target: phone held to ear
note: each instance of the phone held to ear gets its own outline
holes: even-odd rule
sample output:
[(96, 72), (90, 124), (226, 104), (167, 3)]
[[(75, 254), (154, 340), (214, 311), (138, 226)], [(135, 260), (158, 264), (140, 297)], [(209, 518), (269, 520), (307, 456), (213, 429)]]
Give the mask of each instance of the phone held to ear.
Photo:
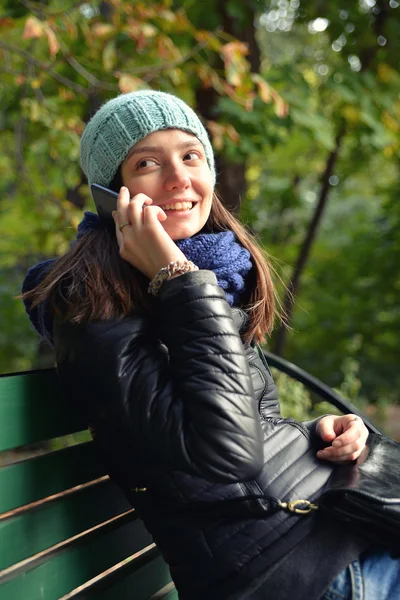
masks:
[(113, 211), (117, 210), (117, 203), (118, 193), (98, 184), (91, 184), (91, 191), (94, 202), (96, 206), (97, 211), (100, 218), (108, 222), (113, 221), (112, 214)]

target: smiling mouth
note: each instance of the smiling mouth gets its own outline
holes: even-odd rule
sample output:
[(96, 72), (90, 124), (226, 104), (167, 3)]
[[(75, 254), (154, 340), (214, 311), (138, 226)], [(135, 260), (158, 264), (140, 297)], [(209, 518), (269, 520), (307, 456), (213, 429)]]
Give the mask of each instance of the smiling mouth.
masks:
[(162, 208), (164, 211), (187, 211), (191, 210), (195, 203), (191, 202), (183, 201), (185, 202), (179, 202), (167, 204), (163, 205)]

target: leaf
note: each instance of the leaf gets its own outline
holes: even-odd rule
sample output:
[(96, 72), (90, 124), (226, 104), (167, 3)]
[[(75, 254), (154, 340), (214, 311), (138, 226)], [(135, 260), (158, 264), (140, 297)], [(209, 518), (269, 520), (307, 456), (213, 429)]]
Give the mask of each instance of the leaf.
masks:
[(224, 126), (214, 121), (208, 120), (207, 123), (207, 127), (211, 133), (213, 145), (217, 151), (223, 149), (223, 144)]
[(15, 27), (15, 23), (14, 20), (9, 17), (4, 17), (0, 18), (0, 29), (9, 29)]
[(244, 74), (249, 71), (249, 64), (245, 57), (248, 53), (248, 45), (242, 42), (234, 41), (226, 44), (222, 47), (220, 53), (225, 63), (226, 79), (229, 84), (235, 87), (239, 86), (241, 84)]
[(272, 99), (272, 96), (270, 87), (263, 77), (258, 74), (252, 74), (252, 78), (253, 82), (257, 85), (260, 98), (266, 103), (270, 103)]
[(280, 118), (284, 118), (288, 115), (289, 111), (289, 106), (287, 102), (285, 102), (281, 96), (275, 92), (273, 95), (275, 106), (275, 112), (276, 116)]
[(350, 123), (355, 124), (360, 122), (360, 111), (358, 107), (350, 105), (345, 105), (341, 111), (346, 120)]
[(157, 31), (156, 27), (155, 27), (149, 23), (143, 23), (141, 27), (142, 32), (145, 37), (150, 38), (155, 37), (157, 33)]
[(101, 38), (110, 36), (115, 30), (114, 26), (110, 24), (104, 23), (96, 23), (92, 26), (91, 30), (95, 37)]
[(240, 134), (236, 130), (231, 124), (222, 124), (208, 119), (207, 123), (207, 127), (211, 134), (214, 148), (217, 150), (221, 150), (224, 145), (224, 138), (225, 136), (229, 139), (235, 144), (238, 144), (240, 140)]
[(319, 128), (329, 128), (330, 124), (329, 120), (321, 116), (311, 112), (305, 112), (300, 110), (296, 108), (292, 108), (291, 114), (293, 121), (297, 124), (313, 130)]
[(347, 86), (342, 84), (338, 84), (334, 83), (336, 84), (331, 84), (329, 87), (334, 91), (346, 102), (350, 103), (350, 104), (358, 102), (358, 98), (356, 93)]
[(230, 124), (229, 123), (226, 127), (226, 133), (231, 141), (235, 143), (236, 144), (240, 142), (240, 135), (234, 127)]
[(335, 141), (334, 137), (331, 132), (327, 129), (323, 128), (314, 128), (314, 137), (323, 147), (329, 151), (333, 151), (335, 147)]
[(159, 16), (168, 22), (172, 23), (175, 22), (176, 18), (176, 16), (172, 10), (165, 9), (160, 11)]
[(400, 79), (399, 73), (394, 68), (389, 65), (385, 63), (381, 63), (378, 67), (378, 79), (385, 83), (398, 83)]
[(44, 33), (44, 28), (43, 23), (34, 17), (31, 16), (27, 18), (24, 29), (22, 37), (24, 39), (32, 39), (41, 38)]
[(147, 87), (145, 83), (142, 79), (126, 74), (120, 76), (118, 84), (119, 88), (122, 93), (128, 93), (139, 89)]
[(47, 38), (51, 57), (54, 58), (59, 50), (60, 46), (56, 36), (54, 32), (50, 27), (46, 27), (45, 31), (46, 33)]
[(212, 51), (220, 52), (222, 47), (221, 41), (217, 37), (216, 35), (209, 31), (205, 30), (198, 30), (195, 34), (195, 38), (199, 43), (206, 44)]
[(108, 72), (112, 70), (115, 66), (117, 59), (116, 49), (115, 44), (115, 40), (110, 40), (106, 45), (103, 51), (102, 55), (102, 59), (104, 70)]

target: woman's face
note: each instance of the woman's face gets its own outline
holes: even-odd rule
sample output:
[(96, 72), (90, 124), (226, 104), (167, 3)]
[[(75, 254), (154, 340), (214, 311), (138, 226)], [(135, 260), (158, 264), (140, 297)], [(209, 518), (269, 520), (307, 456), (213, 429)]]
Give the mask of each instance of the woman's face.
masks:
[(193, 134), (176, 129), (169, 129), (151, 133), (133, 147), (121, 166), (122, 183), (128, 188), (132, 197), (139, 193), (145, 194), (153, 200), (153, 204), (162, 207), (168, 218), (161, 224), (173, 240), (185, 239), (192, 236), (201, 230), (207, 221), (211, 208), (213, 193), (213, 177), (207, 162), (203, 145)]

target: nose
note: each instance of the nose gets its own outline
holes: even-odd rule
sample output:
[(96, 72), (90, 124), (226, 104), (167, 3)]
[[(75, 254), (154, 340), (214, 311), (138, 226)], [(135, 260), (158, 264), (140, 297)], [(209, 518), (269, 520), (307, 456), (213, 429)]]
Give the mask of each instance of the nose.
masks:
[(167, 191), (179, 190), (183, 190), (189, 188), (191, 183), (189, 175), (186, 168), (184, 164), (180, 162), (181, 163), (175, 163), (168, 166), (167, 170), (164, 184)]

